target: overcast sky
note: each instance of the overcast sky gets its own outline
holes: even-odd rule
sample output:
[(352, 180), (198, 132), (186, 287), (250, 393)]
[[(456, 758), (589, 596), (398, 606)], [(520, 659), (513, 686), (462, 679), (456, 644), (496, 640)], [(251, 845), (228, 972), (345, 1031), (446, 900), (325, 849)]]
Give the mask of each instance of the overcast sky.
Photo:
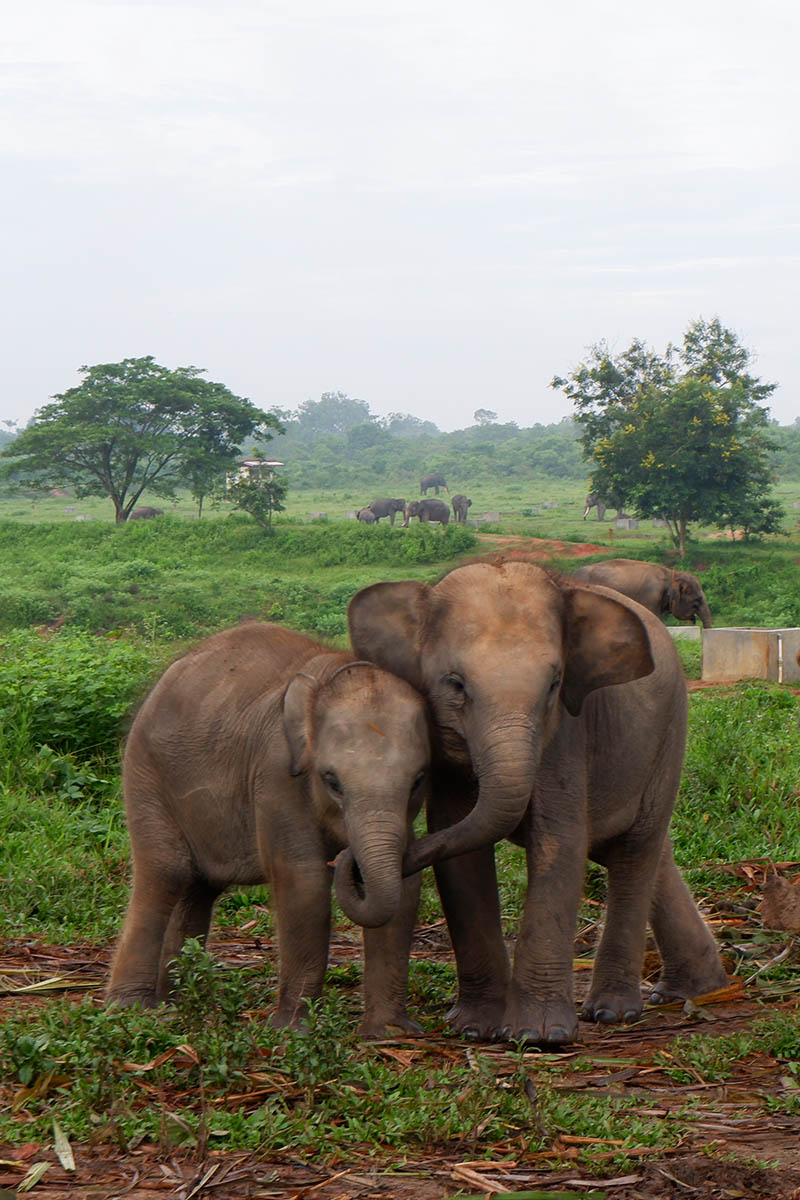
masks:
[(571, 408), (547, 383), (579, 362), (587, 346), (603, 337), (621, 349), (636, 335), (661, 350), (696, 316), (719, 316), (757, 354), (756, 373), (781, 385), (770, 403), (781, 424), (800, 416), (800, 359), (798, 355), (800, 188), (800, 7), (792, 0), (676, 0), (658, 7), (631, 0), (535, 4), (528, 0), (225, 0), (77, 0), (29, 0), (4, 7), (0, 84), (1, 224), (3, 262), (0, 418), (26, 420), (49, 396), (79, 383), (78, 366), (149, 354), (168, 367), (193, 364), (262, 407), (292, 408), (331, 389), (365, 399), (376, 414), (409, 411), (449, 430), (469, 425), (478, 406), (523, 425), (558, 420)]

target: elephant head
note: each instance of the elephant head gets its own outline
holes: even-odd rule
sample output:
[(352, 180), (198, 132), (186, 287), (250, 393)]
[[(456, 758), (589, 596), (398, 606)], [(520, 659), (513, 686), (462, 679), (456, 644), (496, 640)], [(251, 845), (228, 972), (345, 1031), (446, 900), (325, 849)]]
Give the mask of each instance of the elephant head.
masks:
[(314, 809), (321, 827), (335, 830), (338, 842), (349, 849), (338, 857), (334, 878), (337, 897), (348, 918), (366, 927), (384, 925), (397, 911), (401, 896), (403, 858), (413, 837), (412, 824), (422, 804), (430, 752), (426, 708), (421, 698), (408, 684), (367, 662), (354, 662), (341, 667), (325, 681), (304, 673), (297, 674), (286, 689), (283, 702), (284, 733), (290, 750), (292, 775), (308, 774)]
[(670, 577), (667, 596), (669, 612), (678, 619), (696, 621), (699, 616), (704, 628), (712, 628), (711, 613), (702, 587), (698, 579), (691, 572), (673, 571)]
[(449, 760), (470, 764), (479, 784), (477, 803), (464, 820), (415, 842), (406, 857), (404, 873), (412, 873), (435, 861), (463, 854), (507, 836), (518, 826), (528, 807), (543, 751), (568, 714), (577, 715), (592, 690), (636, 679), (653, 671), (648, 636), (638, 616), (624, 603), (560, 579), (531, 563), (512, 562), (496, 564), (476, 563), (455, 569), (434, 587), (411, 581), (376, 584), (355, 594), (347, 613), (354, 650), (410, 682), (429, 699), (439, 751)]

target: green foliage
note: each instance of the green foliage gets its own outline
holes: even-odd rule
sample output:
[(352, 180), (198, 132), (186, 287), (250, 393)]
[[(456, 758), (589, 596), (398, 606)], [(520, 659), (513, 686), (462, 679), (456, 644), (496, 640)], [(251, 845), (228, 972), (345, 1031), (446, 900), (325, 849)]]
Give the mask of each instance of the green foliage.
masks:
[(777, 859), (800, 858), (800, 733), (796, 698), (791, 691), (777, 685), (746, 683), (721, 692), (715, 690), (691, 694), (688, 747), (680, 794), (672, 826), (678, 860), (685, 863), (725, 861), (770, 855)]
[[(246, 616), (281, 622), (322, 637), (341, 637), (346, 631), (345, 610), (352, 592), (382, 576), (376, 570), (407, 570), (448, 561), (475, 548), (475, 536), (469, 528), (452, 525), (443, 531), (426, 526), (404, 529), (387, 525), (367, 527), (351, 521), (322, 526), (277, 525), (270, 539), (247, 518), (236, 515), (225, 521), (182, 522), (165, 516), (157, 522), (135, 522), (120, 529), (110, 526), (23, 526), (10, 522), (0, 523), (0, 544), (8, 572), (26, 573), (26, 590), (16, 585), (5, 592), (9, 602), (0, 609), (0, 631), (58, 619), (65, 627), (100, 632), (134, 629), (149, 637), (192, 637), (234, 624)], [(329, 566), (343, 569), (332, 582), (323, 572)]]
[(123, 719), (153, 672), (153, 657), (142, 646), (123, 640), (86, 638), (76, 631), (63, 630), (57, 635), (45, 637), (34, 632), (20, 630), (5, 635), (0, 644), (0, 735), (7, 743), (13, 735), (39, 747), (43, 745), (85, 758), (116, 753)]
[(768, 1055), (795, 1066), (800, 1059), (800, 1027), (795, 1014), (780, 1014), (758, 1017), (743, 1031), (716, 1037), (693, 1035), (672, 1041), (659, 1056), (671, 1065), (666, 1073), (678, 1083), (694, 1083), (698, 1072), (706, 1082), (720, 1082), (731, 1077), (738, 1061), (757, 1054)]
[(637, 341), (615, 358), (604, 342), (592, 347), (587, 363), (581, 363), (566, 379), (556, 377), (552, 383), (575, 402), (585, 456), (592, 465), (591, 490), (602, 496), (614, 496), (640, 517), (664, 517), (682, 553), (686, 550), (687, 525), (697, 522), (743, 528), (748, 532), (775, 532), (784, 512), (767, 494), (772, 483), (771, 440), (766, 436), (767, 412), (761, 404), (776, 386), (762, 383), (746, 372), (750, 354), (717, 319), (707, 323), (701, 319), (689, 324), (681, 352), (670, 347), (662, 358)]
[(247, 513), (262, 529), (271, 535), (273, 514), (285, 510), (284, 500), (288, 489), (288, 480), (272, 474), (268, 477), (256, 480), (240, 478), (228, 483), (221, 497), (241, 511)]
[(195, 367), (163, 368), (149, 356), (80, 368), (84, 382), (53, 399), (2, 453), (14, 460), (5, 473), (20, 482), (47, 489), (56, 484), (71, 486), (77, 496), (104, 495), (113, 501), (117, 522), (125, 522), (145, 489), (160, 495), (173, 495), (177, 480), (186, 479), (204, 495), (213, 469), (222, 473), (241, 452), (238, 442), (254, 434), (266, 441), (281, 427), (276, 418), (230, 392), (222, 384), (200, 379), (202, 371)]

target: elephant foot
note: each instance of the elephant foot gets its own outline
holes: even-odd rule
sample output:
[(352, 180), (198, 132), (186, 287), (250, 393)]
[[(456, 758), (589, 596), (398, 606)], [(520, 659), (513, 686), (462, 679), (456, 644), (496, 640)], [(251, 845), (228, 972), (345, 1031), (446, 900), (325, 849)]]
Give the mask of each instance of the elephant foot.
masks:
[(141, 989), (134, 991), (114, 991), (109, 993), (107, 997), (107, 1003), (120, 1008), (128, 1008), (138, 1006), (148, 1009), (156, 1008), (161, 1004), (166, 1003), (164, 999), (160, 998), (153, 989)]
[(677, 1000), (686, 1000), (726, 987), (730, 981), (717, 955), (715, 961), (705, 965), (705, 969), (695, 969), (680, 976), (664, 971), (647, 998), (649, 1004), (658, 1005)]
[(494, 1000), (472, 1001), (460, 999), (447, 1014), (446, 1019), (448, 1023), (456, 1033), (468, 1040), (477, 1041), (491, 1041), (496, 1039), (503, 1022), (505, 997)]
[(559, 1046), (577, 1040), (578, 1022), (573, 1004), (567, 997), (555, 998), (541, 1000), (516, 1000), (508, 1003), (503, 1025), (498, 1035), (504, 1040), (546, 1046)]
[(359, 1034), (362, 1039), (370, 1040), (406, 1036), (424, 1036), (424, 1031), (418, 1023), (408, 1016), (407, 1011), (403, 1010), (383, 1016), (376, 1014), (365, 1014), (359, 1027)]
[(643, 1000), (639, 987), (631, 986), (627, 987), (609, 987), (598, 991), (592, 990), (581, 1007), (581, 1020), (604, 1024), (629, 1023), (639, 1018), (643, 1009)]

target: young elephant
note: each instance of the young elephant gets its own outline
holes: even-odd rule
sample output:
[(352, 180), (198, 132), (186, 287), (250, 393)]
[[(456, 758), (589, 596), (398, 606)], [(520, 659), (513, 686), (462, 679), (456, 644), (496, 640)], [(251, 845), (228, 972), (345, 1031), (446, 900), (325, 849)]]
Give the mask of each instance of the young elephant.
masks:
[(412, 501), (406, 506), (404, 522), (404, 527), (408, 526), (411, 517), (416, 516), (422, 522), (437, 522), (447, 526), (450, 516), (449, 506), (441, 500), (431, 498), (418, 501)]
[(372, 524), (377, 523), (378, 519), (370, 507), (364, 507), (357, 511), (356, 515), (356, 519), (361, 522), (368, 524)]
[[(528, 562), (476, 563), (455, 569), (433, 587), (414, 581), (376, 584), (355, 594), (348, 612), (353, 649), (409, 681), (428, 697), (435, 729), (435, 765), (428, 811), (429, 835), (410, 846), (404, 869), (411, 872), (433, 863), (457, 961), (460, 997), (449, 1017), (458, 1031), (470, 1037), (501, 1036), (556, 1045), (573, 1039), (577, 1031), (572, 986), (573, 939), (587, 855), (608, 868), (607, 918), (582, 1016), (601, 1023), (630, 1019), (641, 1011), (640, 975), (648, 915), (663, 959), (662, 974), (651, 995), (652, 1001), (693, 996), (727, 982), (714, 942), (674, 864), (667, 829), (681, 775), (686, 733), (687, 702), (685, 681), (671, 637), (656, 617), (611, 589), (576, 585)], [(502, 935), (492, 842), (508, 837), (525, 847), (528, 866), (527, 897), (511, 973)], [(399, 925), (388, 931), (398, 963), (407, 957), (411, 925), (402, 939)]]
[(463, 494), (452, 495), (451, 502), (455, 519), (459, 523), (466, 523), (468, 509), (472, 504), (472, 500)]
[(696, 621), (699, 616), (704, 628), (712, 628), (711, 613), (702, 587), (696, 576), (689, 572), (674, 570), (659, 564), (623, 558), (616, 558), (581, 567), (571, 576), (577, 581), (611, 588), (628, 596), (655, 614), (670, 613), (678, 619)]
[[(320, 994), (329, 946), (331, 877), (344, 912), (362, 926), (377, 926), (399, 916), (414, 921), (419, 885), (403, 881), (401, 867), (422, 798), (429, 748), (424, 702), (408, 684), (372, 666), (276, 625), (248, 623), (209, 638), (168, 669), (142, 706), (132, 726), (124, 758), (125, 801), (133, 858), (133, 891), (112, 968), (108, 997), (120, 1003), (154, 1005), (168, 995), (168, 968), (187, 936), (206, 936), (215, 899), (225, 888), (269, 880), (277, 915), (280, 958), (278, 1002), (273, 1024), (293, 1025), (303, 1018), (305, 1002)], [(380, 1034), (388, 1024), (417, 1029), (392, 999), (404, 990), (381, 959), (381, 942), (371, 947), (367, 937), (364, 1034)], [(331, 871), (331, 861), (347, 845), (352, 850), (345, 866)]]

